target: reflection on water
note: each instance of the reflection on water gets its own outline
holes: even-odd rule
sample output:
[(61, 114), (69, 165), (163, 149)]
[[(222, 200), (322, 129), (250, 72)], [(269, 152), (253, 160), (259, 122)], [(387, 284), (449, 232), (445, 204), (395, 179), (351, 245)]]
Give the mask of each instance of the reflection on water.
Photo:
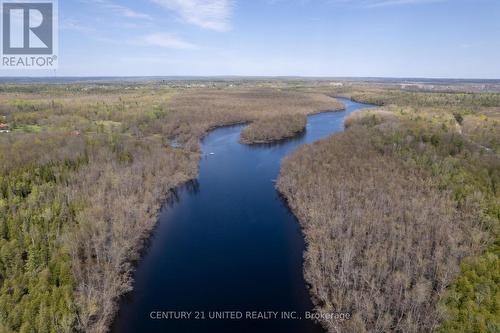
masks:
[[(236, 126), (214, 130), (203, 141), (204, 156), (200, 162), (200, 172), (198, 180), (189, 183), (175, 191), (171, 199), (161, 212), (159, 222), (135, 274), (134, 291), (122, 299), (119, 314), (113, 327), (113, 332), (231, 333), (242, 332), (297, 333), (322, 332), (322, 328), (310, 321), (295, 319), (209, 319), (208, 314), (218, 311), (258, 311), (297, 312), (299, 316), (313, 308), (302, 272), (304, 243), (299, 224), (274, 187), (282, 159), (302, 144), (311, 143), (342, 130), (344, 117), (350, 112), (368, 106), (345, 100), (348, 109), (344, 112), (324, 113), (309, 117), (307, 131), (298, 137), (275, 144), (245, 146), (239, 143), (239, 134), (243, 126)], [(152, 311), (175, 312), (203, 312), (205, 319), (151, 319)]]

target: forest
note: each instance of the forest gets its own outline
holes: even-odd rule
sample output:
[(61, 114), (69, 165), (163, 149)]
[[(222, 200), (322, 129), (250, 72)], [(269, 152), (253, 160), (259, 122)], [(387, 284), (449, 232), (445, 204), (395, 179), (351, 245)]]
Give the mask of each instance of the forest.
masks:
[[(338, 96), (381, 106), (376, 109), (353, 113), (346, 121), (346, 132), (300, 150), (285, 161), (277, 185), (303, 226), (308, 246), (305, 256), (305, 275), (318, 311), (335, 310), (354, 313), (354, 319), (342, 324), (342, 332), (386, 331), (405, 332), (497, 332), (500, 328), (499, 298), (500, 272), (498, 227), (500, 218), (499, 177), (500, 94), (491, 92), (443, 91), (406, 91), (392, 86), (347, 82), (340, 85), (322, 81), (253, 81), (175, 82), (150, 81), (49, 84), (0, 84), (0, 332), (107, 332), (116, 312), (118, 300), (133, 287), (133, 269), (156, 223), (159, 209), (175, 188), (197, 177), (201, 138), (211, 129), (226, 125), (249, 123), (240, 140), (246, 144), (284, 139), (304, 130), (306, 115), (344, 107), (334, 98)], [(335, 333), (336, 323), (325, 322), (325, 326)]]
[(277, 186), (300, 221), (308, 244), (305, 256), (305, 273), (318, 312), (336, 311), (353, 313), (353, 319), (342, 323), (323, 321), (324, 326), (331, 332), (497, 332), (500, 328), (499, 288), (500, 284), (499, 234), (500, 210), (499, 190), (500, 178), (500, 94), (489, 93), (409, 92), (393, 89), (343, 87), (332, 92), (361, 102), (377, 104), (379, 108), (355, 112), (345, 120), (346, 131), (323, 141), (301, 148), (284, 162)]
[(296, 114), (294, 115), (283, 115), (261, 119), (253, 122), (242, 131), (241, 136), (241, 142), (247, 144), (255, 144), (270, 143), (294, 137), (295, 136), (306, 130), (307, 120), (306, 115)]
[(199, 142), (208, 130), (219, 126), (255, 121), (265, 117), (276, 119), (285, 114), (306, 114), (338, 108), (338, 102), (325, 94), (287, 90), (273, 84), (234, 84), (215, 82), (206, 87), (170, 84), (160, 82), (0, 85), (0, 121), (2, 128), (0, 135), (0, 332), (106, 332), (116, 312), (119, 298), (132, 289), (134, 263), (139, 259), (144, 245), (156, 223), (159, 209), (176, 187), (196, 177), (200, 153)]

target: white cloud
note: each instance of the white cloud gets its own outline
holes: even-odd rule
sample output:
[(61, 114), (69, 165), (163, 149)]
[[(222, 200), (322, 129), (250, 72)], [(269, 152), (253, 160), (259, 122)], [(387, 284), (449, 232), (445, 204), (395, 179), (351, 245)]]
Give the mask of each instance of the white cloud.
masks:
[(81, 23), (80, 21), (73, 19), (68, 18), (68, 19), (63, 20), (59, 26), (61, 30), (70, 30), (77, 31), (83, 33), (87, 33), (97, 31), (93, 28), (88, 26)]
[(110, 3), (106, 6), (111, 9), (125, 17), (132, 18), (144, 19), (148, 19), (148, 20), (152, 19), (150, 15), (136, 11), (124, 6), (112, 3)]
[(86, 0), (88, 2), (99, 5), (104, 8), (112, 11), (119, 15), (127, 18), (144, 19), (150, 20), (153, 18), (149, 15), (141, 12), (139, 12), (127, 7), (120, 5), (108, 0)]
[(233, 4), (233, 0), (151, 0), (155, 3), (169, 10), (175, 11), (181, 19), (187, 23), (195, 25), (205, 29), (220, 31), (227, 31), (230, 27), (230, 19), (232, 12)]
[(381, 7), (399, 5), (422, 4), (425, 3), (430, 3), (441, 2), (444, 0), (376, 0), (366, 4), (366, 7)]
[(366, 8), (371, 8), (392, 6), (405, 5), (415, 5), (427, 3), (434, 3), (448, 1), (446, 0), (329, 0), (328, 2), (332, 4), (343, 5), (353, 5)]
[(193, 49), (197, 47), (193, 44), (179, 38), (174, 35), (167, 33), (153, 33), (142, 38), (142, 43), (146, 45), (172, 49)]

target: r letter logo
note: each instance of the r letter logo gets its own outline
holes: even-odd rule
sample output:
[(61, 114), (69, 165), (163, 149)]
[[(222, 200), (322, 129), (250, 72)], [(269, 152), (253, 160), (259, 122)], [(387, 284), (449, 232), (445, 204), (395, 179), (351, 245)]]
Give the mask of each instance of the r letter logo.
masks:
[(24, 0), (26, 1), (2, 0), (2, 68), (25, 69), (53, 69), (57, 68), (57, 3), (54, 1), (47, 1), (40, 0), (36, 1)]

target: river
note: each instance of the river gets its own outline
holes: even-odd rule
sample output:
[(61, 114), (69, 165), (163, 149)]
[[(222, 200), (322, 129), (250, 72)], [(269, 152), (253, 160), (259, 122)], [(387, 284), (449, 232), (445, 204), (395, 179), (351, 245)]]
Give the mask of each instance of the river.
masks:
[[(306, 132), (299, 137), (276, 144), (250, 146), (239, 144), (239, 134), (244, 126), (219, 128), (209, 133), (202, 142), (203, 156), (198, 180), (177, 190), (175, 200), (165, 206), (160, 213), (158, 225), (150, 240), (149, 245), (134, 274), (134, 290), (120, 301), (120, 309), (112, 328), (112, 332), (230, 333), (256, 332), (263, 333), (309, 333), (324, 332), (321, 327), (309, 320), (298, 319), (313, 308), (303, 274), (303, 254), (305, 247), (300, 225), (276, 190), (275, 185), (282, 159), (291, 153), (300, 145), (309, 144), (343, 130), (343, 120), (350, 112), (372, 106), (357, 103), (344, 99), (338, 99), (347, 106), (344, 112), (327, 112), (309, 116)], [(243, 319), (208, 319), (212, 315), (237, 317), (243, 314)], [(265, 319), (246, 319), (253, 310), (257, 316), (268, 315)], [(182, 311), (184, 318), (165, 319), (172, 315), (180, 316)], [(293, 316), (297, 319), (278, 319), (283, 315)]]

